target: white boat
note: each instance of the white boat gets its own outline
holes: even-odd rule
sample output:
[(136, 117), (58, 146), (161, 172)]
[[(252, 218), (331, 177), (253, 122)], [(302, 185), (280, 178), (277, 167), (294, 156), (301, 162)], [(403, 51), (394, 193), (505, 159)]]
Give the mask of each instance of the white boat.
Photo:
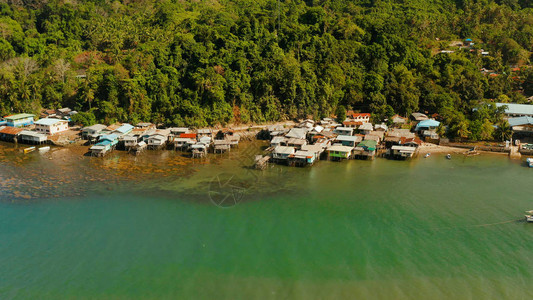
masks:
[(447, 154), (446, 157), (447, 159), (451, 159), (451, 155), (449, 154)]
[(528, 166), (533, 168), (533, 158), (527, 158), (527, 160), (526, 160), (528, 164)]
[(42, 153), (46, 152), (50, 150), (50, 146), (44, 146), (46, 147), (41, 147), (38, 149), (40, 153)]
[(527, 222), (533, 222), (533, 210), (529, 210), (531, 211), (526, 211), (526, 213), (525, 217)]
[(426, 153), (425, 158), (429, 157), (430, 155), (430, 153)]

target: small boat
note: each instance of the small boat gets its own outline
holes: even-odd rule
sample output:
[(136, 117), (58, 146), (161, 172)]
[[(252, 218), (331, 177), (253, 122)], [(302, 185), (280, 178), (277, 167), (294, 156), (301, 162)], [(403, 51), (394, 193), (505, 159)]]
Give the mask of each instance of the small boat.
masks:
[(529, 167), (533, 168), (533, 158), (527, 158), (527, 160), (526, 160), (528, 164)]
[(50, 146), (44, 146), (46, 147), (41, 147), (38, 149), (40, 153), (42, 153), (46, 152), (50, 150)]
[(451, 159), (451, 155), (449, 154), (447, 154), (446, 157), (447, 159)]
[(430, 153), (426, 153), (425, 158), (428, 158), (430, 155)]
[(25, 148), (23, 151), (23, 153), (26, 154), (34, 151), (36, 148), (35, 146), (31, 146), (33, 147)]
[(533, 210), (529, 210), (531, 211), (526, 211), (526, 213), (525, 217), (527, 222), (533, 222)]

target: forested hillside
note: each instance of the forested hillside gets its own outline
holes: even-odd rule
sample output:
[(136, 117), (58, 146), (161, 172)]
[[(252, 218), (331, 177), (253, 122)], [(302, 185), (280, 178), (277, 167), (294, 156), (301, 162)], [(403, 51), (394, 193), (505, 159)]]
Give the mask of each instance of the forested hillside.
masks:
[[(140, 1), (28, 1), (16, 0), (0, 5), (0, 99), (0, 113), (36, 112), (43, 108), (70, 107), (79, 111), (82, 122), (150, 121), (167, 125), (201, 126), (232, 122), (262, 122), (309, 116), (320, 117), (333, 115), (340, 108), (374, 112), (377, 119), (395, 112), (404, 115), (420, 110), (441, 114), (452, 127), (468, 127), (468, 135), (476, 139), (474, 127), (495, 122), (490, 113), (472, 115), (472, 108), (489, 99), (513, 102), (526, 102), (526, 96), (533, 96), (533, 70), (527, 67), (533, 47), (533, 0), (351, 0), (301, 1), (282, 0)], [(449, 46), (452, 41), (462, 41), (467, 38), (473, 39), (475, 46), (463, 49)], [(492, 76), (482, 73), (482, 67), (494, 71)], [(520, 71), (512, 71), (511, 66), (521, 66)], [(439, 53), (452, 48), (455, 53)], [(491, 54), (480, 55), (480, 48)]]

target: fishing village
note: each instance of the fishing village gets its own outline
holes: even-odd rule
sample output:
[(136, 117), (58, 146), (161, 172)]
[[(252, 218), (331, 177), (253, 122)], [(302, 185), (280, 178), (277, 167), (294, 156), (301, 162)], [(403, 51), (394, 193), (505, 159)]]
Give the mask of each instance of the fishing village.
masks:
[[(441, 138), (437, 132), (440, 123), (437, 116), (428, 116), (422, 113), (414, 113), (408, 118), (396, 115), (386, 122), (372, 123), (371, 114), (348, 110), (343, 121), (339, 123), (339, 118), (324, 118), (318, 121), (309, 119), (280, 124), (231, 128), (200, 128), (196, 129), (184, 127), (158, 128), (155, 124), (144, 122), (133, 125), (127, 123), (106, 125), (96, 124), (85, 127), (73, 126), (70, 117), (77, 113), (67, 108), (52, 110), (44, 110), (36, 121), (36, 115), (20, 113), (4, 117), (0, 122), (0, 140), (30, 146), (23, 149), (24, 153), (50, 151), (50, 145), (63, 146), (74, 144), (87, 146), (86, 156), (103, 157), (116, 150), (138, 155), (145, 151), (158, 150), (168, 150), (186, 152), (193, 159), (203, 159), (210, 153), (215, 155), (229, 152), (240, 144), (241, 139), (255, 139), (269, 141), (261, 155), (256, 155), (254, 165), (255, 169), (264, 169), (271, 163), (300, 167), (311, 166), (320, 160), (339, 161), (351, 159), (372, 160), (377, 157), (384, 157), (390, 159), (405, 160), (418, 156), (422, 151), (425, 158), (438, 147), (442, 149), (452, 149), (467, 156), (476, 155), (481, 151), (487, 151), (505, 153), (513, 157), (533, 155), (533, 145), (526, 142), (533, 131), (533, 105), (517, 104), (506, 104), (506, 118), (512, 127), (515, 139), (515, 147), (510, 141), (497, 145), (473, 145), (466, 143), (451, 143), (445, 138)], [(528, 158), (527, 163), (533, 167), (533, 162)]]

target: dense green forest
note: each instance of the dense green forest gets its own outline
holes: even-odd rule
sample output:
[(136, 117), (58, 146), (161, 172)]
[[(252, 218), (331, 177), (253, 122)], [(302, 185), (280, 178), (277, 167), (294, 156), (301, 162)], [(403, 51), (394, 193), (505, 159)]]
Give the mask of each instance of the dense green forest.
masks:
[[(132, 1), (78, 0), (8, 0), (7, 4), (0, 4), (0, 98), (0, 113), (4, 115), (14, 112), (37, 112), (42, 108), (56, 108), (67, 106), (80, 112), (78, 119), (82, 123), (126, 121), (130, 122), (149, 121), (169, 126), (176, 125), (201, 126), (230, 123), (266, 122), (311, 116), (317, 118), (333, 115), (344, 108), (373, 113), (376, 121), (394, 113), (407, 115), (415, 111), (439, 113), (451, 130), (451, 134), (481, 140), (499, 119), (490, 105), (473, 113), (472, 109), (490, 101), (526, 103), (526, 97), (533, 95), (533, 69), (527, 67), (533, 47), (533, 0), (264, 0), (246, 1), (224, 0), (167, 1), (161, 0)], [(451, 41), (461, 41), (472, 38), (476, 45), (463, 49), (449, 46)], [(496, 74), (490, 75), (481, 72), (483, 67)], [(491, 54), (480, 56), (480, 48)], [(441, 50), (454, 50), (454, 53), (440, 53)]]

